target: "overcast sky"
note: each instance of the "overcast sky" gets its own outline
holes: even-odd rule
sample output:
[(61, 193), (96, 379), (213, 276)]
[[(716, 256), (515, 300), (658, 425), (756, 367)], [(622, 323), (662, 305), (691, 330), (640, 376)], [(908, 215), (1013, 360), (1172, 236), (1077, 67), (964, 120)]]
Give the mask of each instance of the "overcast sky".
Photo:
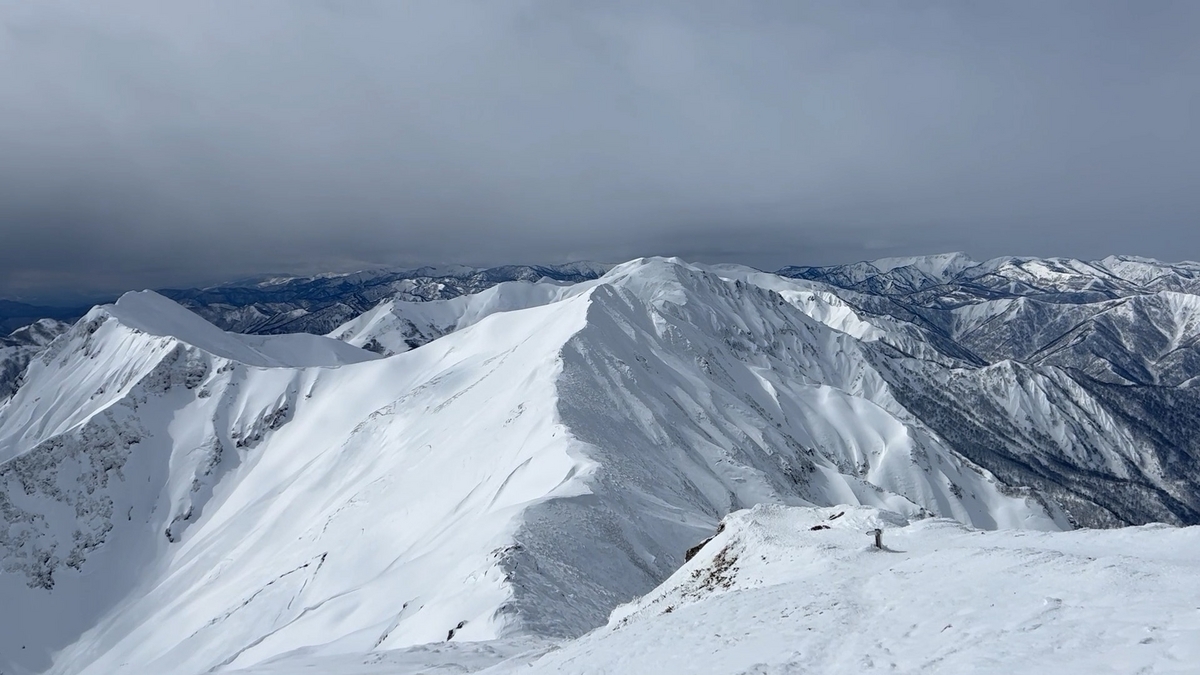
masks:
[(0, 0), (0, 297), (47, 299), (136, 288), (202, 284), (255, 273), (341, 270), (387, 264), (618, 261), (651, 253), (767, 267), (962, 250), (978, 258), (1009, 254), (1097, 257), (1122, 252), (1175, 260), (1200, 256), (1200, 2), (776, 2), (388, 1), (75, 2)]

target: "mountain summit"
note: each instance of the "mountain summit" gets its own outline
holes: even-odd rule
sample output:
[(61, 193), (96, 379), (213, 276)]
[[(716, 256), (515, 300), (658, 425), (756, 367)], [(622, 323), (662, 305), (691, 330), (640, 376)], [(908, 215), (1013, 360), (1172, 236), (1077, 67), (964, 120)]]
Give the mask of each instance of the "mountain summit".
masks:
[[(761, 504), (804, 509), (849, 504), (907, 522), (942, 516), (974, 528), (1047, 531), (1148, 522), (1200, 523), (1186, 406), (1195, 389), (1109, 381), (1102, 374), (1028, 356), (997, 357), (979, 347), (986, 318), (1031, 299), (989, 277), (1008, 267), (948, 256), (914, 262), (890, 261), (852, 270), (807, 268), (790, 278), (736, 266), (707, 266), (660, 258), (632, 260), (590, 280), (503, 281), (480, 293), (429, 302), (393, 297), (327, 335), (247, 335), (224, 332), (166, 297), (145, 291), (93, 310), (35, 355), (13, 397), (0, 408), (0, 604), (32, 610), (0, 616), (0, 666), (19, 671), (194, 673), (248, 667), (301, 653), (314, 656), (400, 649), (435, 642), (569, 640), (607, 623), (614, 608), (649, 592), (681, 568), (687, 551), (712, 535), (727, 514)], [(1196, 324), (1178, 318), (1146, 330), (1170, 330), (1176, 349), (1194, 349)], [(1109, 286), (1158, 293), (1163, 276), (1127, 271)], [(1164, 405), (1169, 415), (1147, 422), (1140, 413)], [(1171, 372), (1185, 378), (1194, 362), (1182, 357)], [(989, 289), (986, 299), (965, 296), (967, 287)], [(1130, 302), (1133, 294), (1095, 301)]]

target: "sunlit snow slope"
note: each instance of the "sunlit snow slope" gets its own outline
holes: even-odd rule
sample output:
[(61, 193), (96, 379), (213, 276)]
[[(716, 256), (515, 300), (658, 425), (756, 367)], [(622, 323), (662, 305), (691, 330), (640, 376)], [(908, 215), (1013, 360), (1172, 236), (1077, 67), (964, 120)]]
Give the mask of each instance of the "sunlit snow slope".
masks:
[(366, 349), (389, 356), (416, 348), (433, 340), (471, 325), (494, 313), (521, 309), (547, 304), (577, 292), (572, 285), (545, 279), (538, 282), (514, 281), (501, 284), (471, 295), (463, 295), (444, 300), (417, 301), (400, 299), (392, 299), (384, 301), (334, 330), (329, 336)]
[[(977, 527), (1052, 530), (1070, 527), (1065, 512), (1032, 490), (1002, 483), (956, 451), (894, 396), (896, 349), (920, 336), (919, 329), (889, 341), (854, 332), (851, 310), (822, 295), (823, 314), (806, 307), (803, 291), (740, 269), (707, 269), (673, 260), (645, 259), (619, 266), (600, 279), (567, 286), (511, 282), (452, 304), (423, 308), (440, 338), (386, 358), (338, 340), (309, 335), (247, 336), (224, 333), (161, 296), (141, 292), (90, 313), (33, 361), (17, 394), (0, 409), (0, 605), (26, 611), (0, 613), (0, 671), (192, 673), (248, 666), (300, 649), (318, 655), (507, 636), (574, 637), (604, 623), (613, 607), (653, 588), (680, 567), (685, 550), (709, 535), (726, 513), (756, 504), (873, 506), (914, 518), (935, 513)], [(394, 304), (331, 333), (404, 345), (407, 311)]]
[(69, 328), (69, 325), (52, 319), (41, 319), (27, 326), (18, 329), (5, 336), (0, 336), (0, 402), (5, 401), (14, 393), (21, 383), (21, 376), (31, 360), (39, 353), (56, 337)]

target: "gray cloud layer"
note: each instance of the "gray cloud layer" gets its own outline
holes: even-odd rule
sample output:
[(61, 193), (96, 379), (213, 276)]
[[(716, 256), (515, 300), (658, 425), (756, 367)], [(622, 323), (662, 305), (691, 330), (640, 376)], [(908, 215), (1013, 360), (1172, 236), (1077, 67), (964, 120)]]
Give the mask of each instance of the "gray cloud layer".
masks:
[(739, 261), (766, 267), (961, 249), (980, 257), (1016, 253), (1089, 257), (1121, 252), (1175, 259), (1200, 257), (1200, 124), (1200, 4), (1069, 2), (822, 3), (776, 2), (266, 2), (161, 3), (144, 0), (100, 3), (0, 0), (0, 295), (28, 297), (204, 282), (264, 271), (303, 271), (428, 262), (487, 264), (583, 258), (617, 260), (650, 253)]

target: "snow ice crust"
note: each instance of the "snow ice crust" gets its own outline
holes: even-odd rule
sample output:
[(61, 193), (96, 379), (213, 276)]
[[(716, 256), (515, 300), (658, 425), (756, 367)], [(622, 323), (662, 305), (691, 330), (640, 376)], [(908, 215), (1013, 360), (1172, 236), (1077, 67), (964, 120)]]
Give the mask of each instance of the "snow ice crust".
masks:
[[(473, 296), (428, 303), (388, 302), (324, 336), (246, 336), (222, 332), (156, 293), (133, 293), (90, 313), (36, 357), (14, 397), (0, 408), (0, 606), (26, 610), (0, 614), (0, 671), (194, 673), (399, 649), (430, 643), (505, 640), (480, 665), (605, 625), (613, 608), (672, 580), (571, 649), (622, 635), (621, 621), (667, 626), (688, 612), (679, 576), (691, 573), (741, 526), (724, 531), (682, 570), (683, 552), (712, 533), (724, 515), (760, 503), (796, 508), (752, 511), (757, 519), (812, 513), (811, 505), (855, 504), (840, 526), (895, 525), (937, 514), (975, 527), (1049, 531), (1069, 528), (1066, 514), (1034, 492), (1007, 487), (952, 448), (895, 398), (874, 342), (920, 350), (917, 328), (863, 317), (837, 296), (811, 284), (733, 266), (703, 267), (672, 259), (643, 259), (617, 266), (600, 279), (574, 284), (508, 282)], [(739, 576), (713, 596), (772, 579), (739, 553)], [(855, 545), (825, 563), (871, 566), (855, 531)], [(907, 526), (914, 537), (967, 534), (936, 523)], [(1012, 400), (1037, 425), (1047, 414), (1037, 402)], [(921, 272), (946, 274), (962, 265), (952, 257)], [(668, 596), (669, 617), (649, 619)], [(843, 542), (841, 529), (813, 542)], [(782, 544), (758, 557), (785, 556)]]

